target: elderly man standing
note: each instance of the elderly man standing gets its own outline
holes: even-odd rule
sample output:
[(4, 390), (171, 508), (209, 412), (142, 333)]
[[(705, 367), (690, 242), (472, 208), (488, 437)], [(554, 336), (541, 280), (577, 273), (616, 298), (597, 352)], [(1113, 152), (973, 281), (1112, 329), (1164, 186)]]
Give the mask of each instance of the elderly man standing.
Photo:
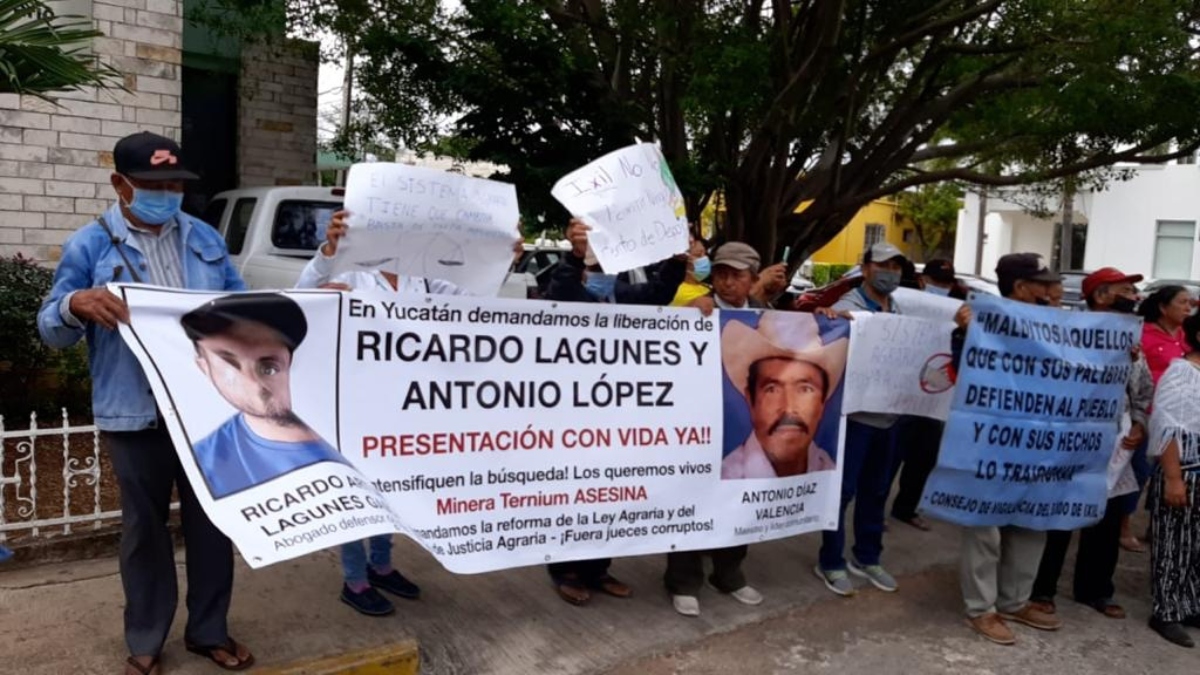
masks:
[(233, 582), (233, 545), (206, 517), (181, 466), (143, 370), (116, 330), (119, 324), (128, 321), (128, 309), (121, 299), (104, 288), (109, 282), (140, 282), (164, 287), (214, 291), (244, 291), (245, 285), (231, 263), (223, 240), (212, 227), (181, 212), (184, 182), (198, 177), (184, 168), (178, 144), (167, 138), (144, 132), (121, 139), (114, 148), (115, 172), (110, 179), (118, 200), (105, 213), (80, 229), (66, 241), (50, 294), (38, 314), (41, 338), (51, 347), (66, 348), (86, 338), (93, 385), (93, 407), (96, 423), (105, 438), (121, 493), (123, 534), (121, 539), (120, 566), (125, 595), (125, 639), (131, 654), (125, 668), (126, 675), (153, 675), (160, 672), (160, 655), (175, 613), (178, 596), (173, 542), (168, 526), (172, 488), (178, 488), (187, 561), (188, 617), (184, 636), (186, 648), (229, 670), (243, 670), (255, 662), (250, 652), (227, 634), (227, 617)]
[[(825, 531), (815, 573), (832, 593), (848, 597), (857, 593), (846, 572), (866, 579), (874, 586), (886, 592), (895, 592), (898, 587), (894, 578), (880, 564), (884, 526), (884, 512), (891, 481), (895, 439), (894, 428), (900, 416), (892, 414), (858, 413), (848, 416), (844, 447), (841, 509), (836, 530)], [(840, 312), (866, 311), (898, 314), (900, 310), (891, 294), (900, 286), (905, 257), (896, 247), (886, 242), (878, 242), (864, 252), (862, 266), (864, 280), (861, 286), (843, 296), (831, 309)], [(855, 542), (853, 550), (854, 560), (848, 561), (844, 558), (845, 538), (845, 511), (851, 501), (856, 501), (854, 520)]]
[[(1104, 516), (1098, 523), (1080, 530), (1073, 586), (1074, 599), (1113, 619), (1125, 619), (1126, 611), (1114, 600), (1115, 590), (1114, 577), (1119, 557), (1124, 494), (1115, 496), (1110, 494)], [(1113, 451), (1133, 453), (1146, 440), (1150, 409), (1154, 394), (1153, 378), (1139, 348), (1131, 355), (1133, 366), (1126, 388), (1125, 409), (1119, 424), (1120, 433), (1119, 446)], [(1083, 279), (1081, 291), (1090, 311), (1132, 314), (1138, 305), (1138, 293), (1135, 284), (1143, 280), (1142, 275), (1128, 275), (1112, 267), (1105, 267)], [(1073, 533), (1069, 531), (1051, 531), (1046, 534), (1046, 542), (1032, 593), (1032, 604), (1042, 613), (1055, 614), (1057, 610), (1055, 600), (1058, 584)], [(1132, 467), (1127, 463), (1125, 469), (1132, 476)]]

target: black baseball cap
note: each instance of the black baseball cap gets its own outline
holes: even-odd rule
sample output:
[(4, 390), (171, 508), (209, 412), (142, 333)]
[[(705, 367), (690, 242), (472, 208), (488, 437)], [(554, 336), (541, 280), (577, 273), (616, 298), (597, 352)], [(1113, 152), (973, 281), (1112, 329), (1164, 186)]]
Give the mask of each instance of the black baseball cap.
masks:
[(197, 180), (199, 176), (185, 168), (180, 147), (176, 142), (168, 138), (148, 132), (140, 132), (123, 138), (115, 145), (113, 153), (115, 169), (117, 173), (136, 179), (154, 181)]
[(180, 320), (187, 336), (194, 341), (224, 333), (238, 321), (247, 321), (261, 323), (275, 330), (281, 337), (285, 345), (292, 351), (302, 343), (307, 333), (307, 322), (303, 311), (295, 301), (279, 293), (240, 293), (222, 297), (207, 303), (184, 315)]
[(923, 267), (922, 274), (939, 283), (952, 283), (956, 282), (956, 272), (951, 261), (944, 259), (934, 259), (927, 262)]
[(1044, 257), (1035, 253), (1013, 253), (1002, 256), (997, 263), (996, 272), (998, 279), (1014, 281), (1022, 280), (1046, 283), (1055, 283), (1061, 281), (1061, 276), (1056, 272), (1050, 269)]

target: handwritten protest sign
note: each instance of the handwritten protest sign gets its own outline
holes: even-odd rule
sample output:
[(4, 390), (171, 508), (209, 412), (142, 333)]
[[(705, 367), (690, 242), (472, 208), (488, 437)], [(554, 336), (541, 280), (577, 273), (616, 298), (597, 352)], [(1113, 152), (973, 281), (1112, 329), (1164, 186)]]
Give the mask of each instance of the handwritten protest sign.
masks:
[(519, 212), (515, 188), (509, 184), (396, 163), (366, 163), (352, 165), (347, 181), (345, 207), (350, 213), (348, 234), (339, 246), (334, 272), (380, 269), (401, 275), (449, 281), (477, 295), (496, 295), (512, 263), (512, 247), (518, 236)]
[(937, 465), (928, 481), (921, 508), (930, 515), (966, 526), (1013, 525), (1039, 530), (1073, 530), (1101, 519), (1107, 498), (1107, 473), (1124, 404), (1124, 390), (1132, 368), (1130, 349), (1137, 344), (1138, 324), (1133, 318), (1104, 313), (1067, 312), (979, 295), (972, 302), (974, 318), (968, 332), (954, 398)]
[[(251, 566), (258, 567), (373, 534), (398, 531), (415, 539), (452, 571), (470, 573), (556, 561), (719, 547), (765, 540), (836, 526), (840, 491), (840, 395), (847, 329), (843, 320), (818, 325), (811, 315), (786, 315), (786, 331), (758, 320), (757, 314), (703, 317), (691, 310), (541, 303), (449, 296), (430, 302), (422, 296), (301, 291), (215, 294), (123, 285), (117, 288), (131, 308), (131, 324), (121, 332), (146, 371), (195, 494), (215, 524), (230, 536)], [(738, 460), (748, 466), (771, 418), (751, 415), (746, 383), (755, 356), (775, 363), (792, 351), (830, 378), (823, 402), (827, 420), (810, 420), (810, 437), (789, 429), (779, 447), (798, 458), (784, 472), (724, 477), (729, 459), (723, 445), (728, 432), (744, 448)], [(754, 423), (726, 428), (723, 420), (730, 409)], [(724, 382), (742, 387), (719, 397)], [(270, 371), (256, 366), (269, 357)]]
[[(856, 385), (847, 389), (844, 404), (847, 414), (863, 412), (906, 414), (945, 420), (948, 415), (953, 394), (953, 383), (950, 376), (951, 357), (950, 336), (955, 324), (947, 321), (934, 321), (890, 314), (872, 314), (861, 313), (851, 322), (853, 339), (850, 346), (847, 381)], [(899, 305), (907, 311), (909, 304)]]
[(607, 273), (617, 273), (657, 262), (674, 255), (686, 252), (688, 243), (687, 215), (682, 195), (658, 146), (648, 143), (639, 143), (611, 153), (567, 175), (555, 184), (552, 194), (567, 210), (590, 226), (589, 242), (598, 261)]

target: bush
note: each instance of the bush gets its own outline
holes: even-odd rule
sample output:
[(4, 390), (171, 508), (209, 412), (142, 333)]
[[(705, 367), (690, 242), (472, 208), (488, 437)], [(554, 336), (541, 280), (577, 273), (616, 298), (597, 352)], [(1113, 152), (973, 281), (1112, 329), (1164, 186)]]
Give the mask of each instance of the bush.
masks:
[(830, 267), (830, 280), (833, 281), (839, 279), (854, 267), (854, 265), (844, 264), (832, 264)]
[(811, 280), (816, 287), (821, 287), (830, 282), (830, 265), (826, 263), (814, 263), (812, 267), (812, 276)]
[(67, 407), (73, 414), (90, 415), (90, 385), (85, 348), (81, 345), (66, 351), (52, 350), (41, 341), (37, 328), (37, 314), (52, 282), (53, 272), (20, 255), (10, 258), (0, 258), (0, 415), (19, 425), (32, 411), (57, 420), (60, 408)]

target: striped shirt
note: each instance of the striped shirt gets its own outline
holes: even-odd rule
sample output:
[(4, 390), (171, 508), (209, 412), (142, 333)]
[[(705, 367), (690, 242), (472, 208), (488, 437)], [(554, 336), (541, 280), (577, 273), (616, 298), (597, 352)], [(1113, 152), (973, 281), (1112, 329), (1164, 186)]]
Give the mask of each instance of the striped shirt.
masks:
[(142, 282), (162, 287), (181, 288), (185, 287), (182, 253), (182, 244), (181, 229), (176, 218), (172, 219), (163, 224), (157, 233), (129, 224), (129, 232), (132, 243), (142, 253), (145, 260), (145, 269), (137, 271)]

